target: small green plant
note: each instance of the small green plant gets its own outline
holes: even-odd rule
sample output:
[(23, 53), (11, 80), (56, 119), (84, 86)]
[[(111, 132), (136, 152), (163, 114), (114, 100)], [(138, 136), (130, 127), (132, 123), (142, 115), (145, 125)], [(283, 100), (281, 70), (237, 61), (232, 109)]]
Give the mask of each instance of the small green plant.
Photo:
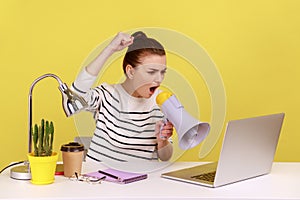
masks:
[(52, 154), (53, 145), (54, 133), (54, 126), (52, 120), (49, 124), (49, 121), (44, 122), (46, 121), (43, 118), (40, 125), (36, 124), (35, 125), (32, 131), (32, 135), (34, 151), (34, 156), (51, 156)]

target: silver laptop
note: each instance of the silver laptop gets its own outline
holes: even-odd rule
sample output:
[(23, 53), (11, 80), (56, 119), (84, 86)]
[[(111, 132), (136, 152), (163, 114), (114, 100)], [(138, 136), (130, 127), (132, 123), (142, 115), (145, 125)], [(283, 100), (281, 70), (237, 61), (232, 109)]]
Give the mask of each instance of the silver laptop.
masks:
[(238, 120), (233, 120), (228, 122), (223, 141), (223, 144), (218, 162), (209, 163), (162, 174), (162, 177), (211, 187), (216, 187), (252, 178), (270, 173), (283, 121), (284, 117), (284, 113), (277, 114), (274, 114)]

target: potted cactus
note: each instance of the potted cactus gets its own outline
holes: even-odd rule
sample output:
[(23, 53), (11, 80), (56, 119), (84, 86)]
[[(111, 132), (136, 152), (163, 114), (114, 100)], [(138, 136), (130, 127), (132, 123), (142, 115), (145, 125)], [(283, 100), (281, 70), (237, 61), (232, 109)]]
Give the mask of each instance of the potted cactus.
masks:
[(29, 164), (30, 162), (31, 176), (32, 176), (31, 181), (34, 184), (48, 184), (54, 182), (54, 177), (58, 155), (56, 152), (53, 152), (54, 128), (53, 122), (45, 121), (43, 118), (40, 125), (36, 124), (35, 125), (32, 130), (32, 138), (34, 150), (33, 152), (28, 154)]

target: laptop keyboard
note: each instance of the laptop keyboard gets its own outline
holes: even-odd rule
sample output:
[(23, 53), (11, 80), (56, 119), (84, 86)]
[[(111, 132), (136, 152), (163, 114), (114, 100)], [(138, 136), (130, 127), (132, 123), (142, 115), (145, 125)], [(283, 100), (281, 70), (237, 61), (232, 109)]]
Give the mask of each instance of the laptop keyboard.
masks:
[(197, 175), (192, 176), (191, 178), (198, 179), (198, 180), (202, 180), (210, 182), (214, 182), (214, 180), (216, 172), (215, 171), (213, 172), (205, 173)]

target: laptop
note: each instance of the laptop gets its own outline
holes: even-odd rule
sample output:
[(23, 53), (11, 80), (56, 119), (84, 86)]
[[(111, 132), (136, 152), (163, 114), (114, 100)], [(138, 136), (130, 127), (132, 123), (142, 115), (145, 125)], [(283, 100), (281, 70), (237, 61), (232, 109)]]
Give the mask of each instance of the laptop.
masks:
[(270, 173), (283, 121), (285, 114), (283, 113), (278, 113), (250, 118), (228, 121), (218, 162), (214, 162), (183, 169), (165, 173), (161, 175), (161, 177), (176, 180), (201, 185), (211, 187), (217, 187), (264, 175)]

